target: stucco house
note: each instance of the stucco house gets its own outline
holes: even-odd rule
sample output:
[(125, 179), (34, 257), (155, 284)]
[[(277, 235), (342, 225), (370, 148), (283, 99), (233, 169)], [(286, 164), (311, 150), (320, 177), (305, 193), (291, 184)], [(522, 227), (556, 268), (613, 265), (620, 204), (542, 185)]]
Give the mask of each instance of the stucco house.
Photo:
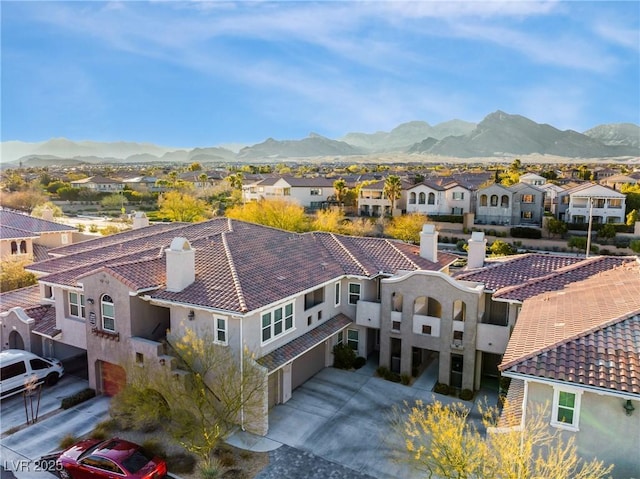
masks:
[(376, 217), (387, 216), (394, 216), (402, 212), (407, 210), (408, 194), (408, 190), (414, 185), (406, 180), (401, 179), (401, 197), (395, 201), (395, 211), (392, 211), (392, 203), (384, 194), (385, 179), (376, 182), (362, 186), (357, 200), (359, 216), (366, 216)]
[(639, 378), (640, 356), (640, 264), (637, 259), (554, 291), (544, 291), (524, 302), (500, 367), (503, 375), (511, 379), (507, 407), (503, 413), (503, 425), (509, 427), (523, 427), (534, 403), (546, 404), (548, 427), (561, 430), (566, 439), (573, 438), (578, 448), (578, 453), (588, 459), (596, 458), (614, 466), (613, 478), (637, 477), (640, 466), (640, 384)]
[(588, 223), (590, 215), (596, 224), (603, 223), (621, 223), (625, 221), (626, 195), (602, 185), (591, 183), (585, 183), (558, 193), (558, 219), (570, 223), (576, 223), (581, 224)]
[(75, 188), (86, 188), (93, 191), (102, 193), (105, 192), (118, 192), (124, 190), (124, 184), (122, 181), (104, 177), (102, 176), (94, 176), (85, 178), (78, 180), (71, 181), (71, 186)]
[(535, 186), (525, 183), (518, 183), (508, 187), (495, 183), (484, 188), (480, 188), (477, 193), (476, 216), (476, 222), (480, 224), (511, 225), (541, 225), (544, 203), (544, 191)]
[(47, 249), (53, 248), (72, 243), (77, 229), (73, 227), (54, 222), (51, 210), (45, 211), (45, 216), (48, 212), (47, 219), (33, 217), (23, 213), (0, 208), (0, 256), (1, 260), (16, 259), (24, 259), (29, 262), (41, 259), (46, 259)]
[(406, 210), (408, 214), (413, 212), (431, 216), (444, 215), (462, 215), (471, 211), (472, 205), (473, 192), (466, 187), (456, 182), (452, 182), (442, 185), (438, 183), (426, 180), (408, 188), (406, 193), (407, 199)]
[(315, 210), (323, 207), (335, 193), (332, 179), (321, 177), (274, 176), (243, 184), (242, 189), (243, 197), (244, 201), (257, 201), (263, 199), (272, 199), (277, 198), (292, 202), (309, 209)]

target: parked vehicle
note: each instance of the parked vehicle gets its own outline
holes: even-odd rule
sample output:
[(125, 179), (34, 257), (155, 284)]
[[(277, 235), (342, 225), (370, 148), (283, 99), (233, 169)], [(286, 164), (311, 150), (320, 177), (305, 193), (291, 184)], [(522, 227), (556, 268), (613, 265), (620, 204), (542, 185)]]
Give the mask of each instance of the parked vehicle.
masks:
[(137, 444), (118, 438), (106, 439), (108, 440), (90, 439), (83, 440), (63, 451), (58, 458), (58, 469), (61, 479), (98, 479), (102, 478), (153, 479), (161, 479), (165, 477), (167, 472), (166, 462), (159, 457), (153, 455)]
[(28, 351), (15, 349), (10, 349), (0, 352), (0, 366), (1, 370), (0, 381), (0, 397), (5, 398), (23, 391), (28, 383), (35, 377), (35, 383), (39, 384), (44, 382), (47, 385), (54, 385), (64, 373), (64, 368), (62, 364), (59, 360), (52, 358), (42, 358)]

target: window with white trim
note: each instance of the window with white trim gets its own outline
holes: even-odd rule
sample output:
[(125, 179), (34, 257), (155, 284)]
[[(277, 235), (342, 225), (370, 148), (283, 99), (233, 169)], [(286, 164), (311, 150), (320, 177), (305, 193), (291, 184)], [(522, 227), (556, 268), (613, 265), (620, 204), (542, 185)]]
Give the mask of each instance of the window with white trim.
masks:
[(227, 340), (227, 323), (225, 318), (216, 317), (216, 339), (218, 342), (226, 344)]
[(263, 313), (261, 322), (262, 332), (262, 343), (267, 342), (293, 328), (294, 324), (293, 317), (293, 302), (285, 305), (268, 312)]
[(578, 431), (580, 402), (581, 394), (578, 390), (574, 389), (558, 387), (554, 387), (553, 409), (552, 412), (551, 425), (557, 427)]
[(453, 192), (452, 197), (453, 200), (463, 200), (464, 198), (464, 192)]
[(341, 291), (340, 286), (341, 286), (339, 282), (334, 284), (334, 304), (335, 306), (339, 306), (340, 304), (340, 295)]
[(102, 326), (103, 330), (108, 331), (115, 332), (115, 312), (114, 303), (112, 299), (109, 295), (103, 295), (101, 299), (101, 306)]
[(342, 345), (344, 340), (344, 331), (339, 331), (337, 335), (337, 343), (338, 345)]
[(358, 283), (349, 283), (349, 304), (354, 305), (356, 305), (359, 300), (360, 300), (361, 290), (361, 285)]
[(320, 188), (311, 188), (310, 191), (310, 195), (313, 196), (317, 196), (322, 195), (322, 189)]
[(356, 351), (358, 351), (359, 339), (359, 331), (357, 330), (350, 329), (348, 330), (347, 331), (347, 345), (352, 349)]
[(77, 292), (69, 291), (69, 315), (73, 317), (80, 318), (85, 318), (85, 295)]

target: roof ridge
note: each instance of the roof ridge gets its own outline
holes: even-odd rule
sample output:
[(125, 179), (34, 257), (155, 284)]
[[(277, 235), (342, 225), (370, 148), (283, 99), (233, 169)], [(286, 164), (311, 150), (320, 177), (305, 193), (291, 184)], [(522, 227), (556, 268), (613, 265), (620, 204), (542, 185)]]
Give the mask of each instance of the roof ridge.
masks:
[(393, 244), (395, 242), (393, 242), (388, 239), (384, 239), (384, 241), (388, 244), (396, 251), (415, 267), (420, 270), (422, 268), (403, 252)]
[(329, 233), (330, 235), (343, 251), (347, 252), (346, 253), (356, 264), (366, 275), (369, 275), (369, 272), (364, 266), (353, 254), (349, 249), (338, 240), (337, 236), (333, 233)]
[(232, 255), (227, 240), (227, 232), (222, 232), (221, 234), (222, 242), (227, 258), (237, 296), (241, 307), (242, 311), (248, 311), (244, 295), (240, 282), (237, 271), (234, 264)]

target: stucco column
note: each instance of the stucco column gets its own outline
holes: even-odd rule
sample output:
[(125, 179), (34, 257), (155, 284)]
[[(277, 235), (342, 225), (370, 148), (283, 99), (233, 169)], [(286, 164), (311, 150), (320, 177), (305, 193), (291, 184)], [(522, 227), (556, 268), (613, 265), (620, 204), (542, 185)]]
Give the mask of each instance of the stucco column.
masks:
[(292, 363), (289, 363), (282, 367), (282, 403), (286, 403), (292, 396)]

